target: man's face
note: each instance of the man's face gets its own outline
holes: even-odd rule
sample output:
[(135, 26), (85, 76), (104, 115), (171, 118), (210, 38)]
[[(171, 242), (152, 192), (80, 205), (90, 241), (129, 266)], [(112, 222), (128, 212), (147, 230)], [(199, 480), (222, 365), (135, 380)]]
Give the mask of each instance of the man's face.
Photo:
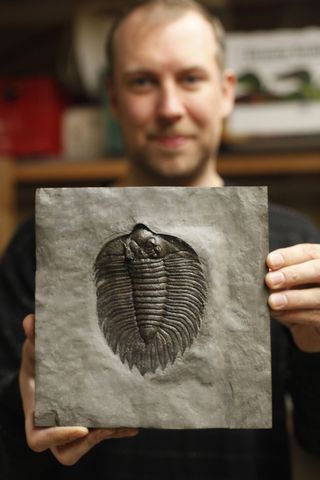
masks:
[(213, 32), (210, 26), (201, 16), (194, 12), (188, 12), (178, 19), (163, 23), (154, 23), (140, 11), (136, 11), (128, 17), (120, 27), (116, 35), (114, 78), (110, 90), (113, 109), (120, 123), (129, 158), (150, 174), (162, 178), (180, 178), (191, 177), (197, 173), (214, 158), (220, 140), (222, 119), (230, 113), (233, 100), (233, 79), (231, 75), (223, 77), (216, 63), (216, 46)]

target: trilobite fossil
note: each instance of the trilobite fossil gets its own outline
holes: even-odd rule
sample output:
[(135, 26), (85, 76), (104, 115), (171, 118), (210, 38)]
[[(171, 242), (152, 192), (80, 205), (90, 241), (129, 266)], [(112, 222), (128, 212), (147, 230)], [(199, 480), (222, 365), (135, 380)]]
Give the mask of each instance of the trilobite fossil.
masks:
[(200, 261), (195, 251), (185, 242), (177, 237), (155, 233), (143, 224), (137, 224), (129, 234), (118, 237), (106, 243), (102, 248), (96, 259), (94, 266), (97, 298), (97, 312), (100, 328), (113, 352), (118, 354), (122, 362), (128, 364), (131, 370), (135, 365), (143, 376), (147, 372), (154, 372), (159, 367), (164, 369), (169, 362), (173, 363), (179, 353), (183, 354), (187, 347), (190, 347), (199, 330), (207, 297), (207, 286)]

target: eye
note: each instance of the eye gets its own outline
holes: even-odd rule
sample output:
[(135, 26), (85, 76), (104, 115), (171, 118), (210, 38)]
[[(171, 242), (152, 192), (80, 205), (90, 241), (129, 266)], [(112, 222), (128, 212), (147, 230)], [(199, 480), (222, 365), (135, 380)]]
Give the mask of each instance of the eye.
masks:
[(194, 73), (190, 72), (185, 74), (181, 77), (181, 83), (187, 88), (191, 89), (195, 89), (199, 87), (202, 81), (204, 81), (204, 76), (199, 73)]
[(198, 76), (194, 74), (189, 74), (184, 77), (184, 82), (190, 84), (194, 84), (198, 82), (199, 80), (200, 82), (200, 80), (199, 76)]
[(129, 79), (129, 86), (133, 91), (142, 92), (146, 91), (153, 87), (155, 83), (155, 79), (147, 75), (138, 75), (140, 76), (135, 76)]
[(138, 86), (140, 86), (138, 87), (147, 85), (150, 81), (148, 78), (144, 77), (140, 77), (133, 79), (131, 82), (132, 85)]

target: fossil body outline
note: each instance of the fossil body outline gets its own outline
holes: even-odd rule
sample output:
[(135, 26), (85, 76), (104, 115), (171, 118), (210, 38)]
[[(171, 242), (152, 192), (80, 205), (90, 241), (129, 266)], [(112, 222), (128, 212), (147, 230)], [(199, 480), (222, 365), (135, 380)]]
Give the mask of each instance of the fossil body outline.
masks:
[(163, 371), (169, 363), (173, 364), (179, 354), (183, 355), (186, 349), (191, 346), (199, 331), (207, 297), (207, 284), (198, 255), (186, 242), (177, 237), (155, 233), (143, 224), (137, 224), (130, 233), (116, 238), (104, 244), (97, 257), (94, 266), (97, 300), (97, 311), (99, 326), (108, 344), (114, 353), (119, 355), (123, 364), (127, 363), (131, 370), (135, 365), (142, 376), (149, 372), (155, 372), (159, 366)]

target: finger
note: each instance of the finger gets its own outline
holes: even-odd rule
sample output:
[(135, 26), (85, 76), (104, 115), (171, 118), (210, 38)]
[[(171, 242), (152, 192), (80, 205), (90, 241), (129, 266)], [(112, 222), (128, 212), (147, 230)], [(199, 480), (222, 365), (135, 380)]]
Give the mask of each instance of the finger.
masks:
[(305, 262), (309, 260), (320, 259), (320, 244), (301, 244), (290, 247), (276, 250), (270, 253), (267, 257), (267, 266), (272, 270), (277, 270), (285, 266), (288, 266)]
[(281, 311), (271, 310), (271, 316), (277, 320), (281, 323), (289, 327), (293, 325), (306, 325), (318, 328), (320, 329), (320, 314), (319, 310), (303, 310)]
[(33, 372), (28, 372), (28, 370), (32, 369), (32, 365), (30, 368), (27, 365), (24, 372), (20, 371), (19, 378), (20, 389), (23, 407), (24, 412), (27, 423), (27, 415), (33, 415), (28, 412), (32, 412), (34, 409), (34, 390), (35, 392), (34, 380), (29, 373), (33, 374)]
[(21, 366), (19, 372), (19, 383), (23, 407), (25, 415), (27, 419), (27, 415), (31, 415), (31, 419), (33, 423), (33, 419), (34, 404), (35, 388), (35, 368), (34, 357), (35, 353), (34, 345), (27, 339), (24, 343), (22, 351), (22, 357)]
[(320, 328), (318, 327), (302, 325), (297, 324), (290, 327), (290, 329), (293, 339), (296, 344), (302, 351), (312, 353), (320, 352)]
[(113, 438), (120, 438), (131, 437), (135, 436), (139, 433), (139, 429), (133, 428), (121, 428), (116, 430), (113, 436)]
[(23, 326), (25, 334), (28, 340), (34, 345), (35, 341), (35, 316), (32, 314), (30, 314), (26, 316), (23, 321)]
[(272, 289), (279, 289), (290, 288), (294, 286), (320, 283), (320, 257), (319, 259), (307, 261), (303, 263), (285, 267), (280, 270), (274, 271), (267, 273), (265, 278), (267, 286)]
[(58, 461), (64, 465), (70, 466), (75, 464), (78, 460), (96, 445), (102, 441), (108, 439), (112, 438), (114, 434), (116, 429), (95, 429), (90, 431), (88, 435), (84, 437), (71, 443), (51, 448), (52, 453), (56, 457)]
[(35, 347), (33, 343), (28, 339), (27, 338), (23, 345), (22, 356), (22, 364), (24, 369), (26, 369), (26, 373), (30, 376), (34, 377), (35, 367)]
[[(307, 288), (309, 289), (291, 290), (287, 290), (279, 292), (273, 293), (269, 296), (268, 302), (271, 309), (276, 311), (281, 310), (302, 310), (315, 309), (320, 309), (320, 293), (320, 288)], [(320, 310), (318, 312), (320, 321)]]
[(64, 445), (84, 437), (88, 435), (89, 431), (86, 427), (60, 427), (38, 428), (34, 426), (33, 420), (33, 416), (28, 415), (26, 419), (26, 431), (27, 443), (32, 450), (36, 452), (41, 452), (53, 447)]
[(96, 445), (102, 441), (107, 439), (129, 437), (134, 436), (138, 433), (138, 429), (132, 429), (123, 428), (121, 429), (97, 429), (91, 430), (89, 434), (84, 438), (73, 442), (67, 445), (58, 446), (51, 449), (52, 452), (60, 463), (70, 466), (74, 464), (84, 455)]

